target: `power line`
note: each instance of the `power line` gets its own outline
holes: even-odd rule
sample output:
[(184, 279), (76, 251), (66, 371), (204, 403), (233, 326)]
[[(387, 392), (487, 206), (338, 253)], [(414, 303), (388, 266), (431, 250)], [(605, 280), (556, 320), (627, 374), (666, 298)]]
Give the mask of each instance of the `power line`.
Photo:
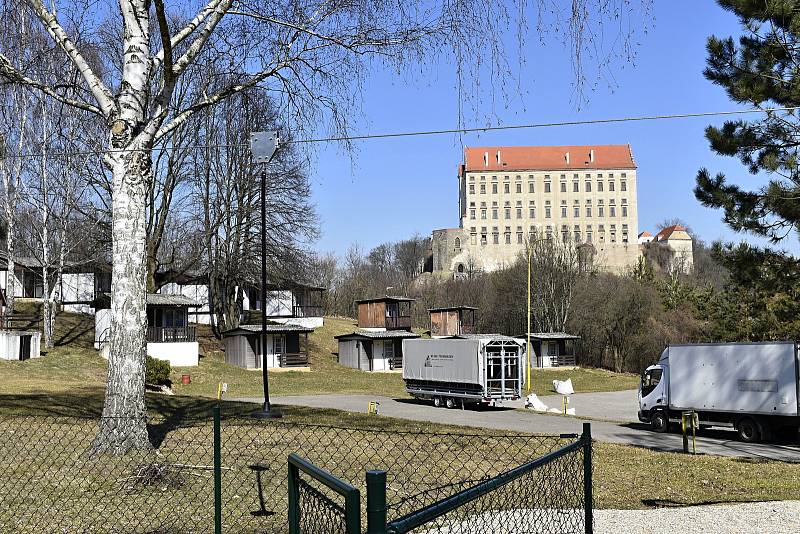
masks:
[[(344, 142), (381, 139), (457, 134), (480, 133), (498, 131), (588, 125), (665, 120), (719, 116), (727, 116), (757, 113), (790, 112), (800, 110), (800, 105), (789, 107), (757, 108), (742, 110), (736, 110), (641, 116), (552, 122), (511, 125), (506, 125), (429, 130), (328, 137), (293, 140), (283, 142), (282, 144), (302, 144)], [(189, 150), (211, 148), (245, 148), (247, 144), (195, 144), (197, 145), (153, 147), (152, 151)], [(107, 150), (91, 150), (55, 153), (48, 153), (50, 157), (64, 156), (97, 155), (132, 152), (137, 151), (132, 149), (111, 149)], [(6, 159), (19, 158), (32, 158), (43, 157), (41, 153), (28, 153), (26, 154), (5, 154)]]

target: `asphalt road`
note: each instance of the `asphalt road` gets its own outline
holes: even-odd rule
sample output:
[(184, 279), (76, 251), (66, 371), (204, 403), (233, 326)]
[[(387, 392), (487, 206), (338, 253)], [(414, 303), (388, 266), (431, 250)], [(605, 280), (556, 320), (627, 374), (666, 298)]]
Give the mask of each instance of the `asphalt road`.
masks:
[[(385, 416), (437, 423), (537, 433), (581, 433), (583, 422), (590, 422), (593, 437), (601, 441), (639, 446), (656, 450), (677, 452), (682, 450), (682, 437), (678, 434), (660, 434), (650, 431), (646, 426), (631, 420), (629, 402), (632, 394), (628, 392), (576, 394), (572, 396), (570, 406), (575, 407), (579, 415), (604, 419), (592, 420), (519, 410), (517, 402), (506, 407), (482, 410), (434, 408), (432, 404), (406, 399), (359, 395), (321, 395), (276, 397), (271, 400), (276, 404), (329, 408), (355, 412), (366, 412), (369, 401), (379, 401), (381, 415)], [(800, 445), (789, 443), (748, 444), (737, 441), (734, 432), (723, 430), (707, 430), (697, 438), (697, 453), (800, 462)], [(557, 407), (561, 397), (543, 397), (545, 404)], [(245, 398), (236, 400), (262, 403), (262, 398)], [(633, 405), (635, 409), (635, 392), (633, 392)], [(637, 416), (633, 409), (633, 420)]]

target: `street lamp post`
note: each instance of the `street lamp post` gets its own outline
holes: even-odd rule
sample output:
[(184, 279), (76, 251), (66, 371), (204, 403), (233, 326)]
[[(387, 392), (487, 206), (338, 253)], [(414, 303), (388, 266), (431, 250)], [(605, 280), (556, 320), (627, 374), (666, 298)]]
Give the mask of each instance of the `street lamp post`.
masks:
[(531, 353), (531, 284), (532, 280), (531, 271), (531, 258), (532, 254), (531, 247), (531, 242), (529, 238), (527, 245), (527, 254), (528, 266), (527, 277), (527, 328), (526, 332), (527, 346), (526, 352), (527, 358), (527, 393), (530, 394), (532, 389), (532, 376)]
[(267, 351), (267, 334), (266, 297), (267, 293), (266, 254), (267, 241), (266, 236), (266, 190), (267, 168), (277, 151), (279, 143), (277, 130), (269, 132), (255, 132), (251, 133), (250, 145), (253, 163), (262, 165), (260, 198), (261, 218), (261, 328), (260, 345), (262, 356), (262, 374), (264, 401), (262, 409), (251, 413), (254, 418), (281, 418), (282, 414), (271, 407), (269, 393)]

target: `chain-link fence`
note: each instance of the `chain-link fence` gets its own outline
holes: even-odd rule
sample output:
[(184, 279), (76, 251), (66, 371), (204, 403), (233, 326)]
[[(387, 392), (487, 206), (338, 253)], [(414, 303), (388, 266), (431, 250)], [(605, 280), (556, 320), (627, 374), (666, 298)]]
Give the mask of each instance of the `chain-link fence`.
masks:
[[(211, 418), (191, 424), (174, 422), (169, 418), (147, 421), (153, 449), (117, 456), (93, 453), (93, 443), (98, 431), (98, 420), (54, 416), (0, 417), (0, 532), (214, 532), (214, 432)], [(288, 508), (287, 457), (293, 452), (364, 492), (366, 469), (387, 470), (387, 502), (389, 519), (397, 518), (558, 449), (573, 440), (568, 437), (466, 431), (450, 433), (398, 431), (379, 427), (383, 420), (377, 417), (372, 428), (304, 424), (286, 420), (257, 420), (239, 416), (223, 417), (220, 425), (221, 521), (224, 532), (286, 532)], [(547, 475), (539, 482), (529, 481), (547, 487)]]

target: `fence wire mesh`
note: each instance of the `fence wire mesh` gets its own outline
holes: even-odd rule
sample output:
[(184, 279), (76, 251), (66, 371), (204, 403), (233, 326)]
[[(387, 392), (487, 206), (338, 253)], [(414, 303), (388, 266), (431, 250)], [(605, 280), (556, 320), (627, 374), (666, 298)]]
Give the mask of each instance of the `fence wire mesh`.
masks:
[(302, 478), (298, 480), (300, 529), (303, 534), (323, 534), (346, 533), (346, 513), (342, 496), (320, 484), (316, 484), (312, 481), (307, 482)]
[[(98, 420), (55, 416), (0, 416), (0, 532), (212, 532), (214, 523), (213, 430), (210, 413), (207, 419), (190, 424), (167, 419), (147, 421), (152, 449), (118, 456), (94, 453), (93, 442), (98, 432)], [(222, 478), (222, 516), (224, 532), (286, 532), (288, 508), (286, 464), (289, 453), (296, 453), (364, 492), (366, 469), (387, 470), (387, 498), (389, 520), (396, 518), (557, 449), (573, 440), (552, 436), (519, 434), (408, 432), (391, 429), (301, 424), (290, 420), (264, 421), (239, 416), (223, 418), (221, 426)], [(540, 490), (547, 496), (547, 482), (542, 478)], [(557, 508), (568, 510), (567, 502)]]
[(544, 534), (584, 534), (585, 529), (583, 448), (578, 448), (529, 471), (512, 481), (488, 492), (477, 498), (463, 503), (453, 510), (419, 527), (399, 532), (408, 532), (416, 534), (474, 534), (483, 533)]

